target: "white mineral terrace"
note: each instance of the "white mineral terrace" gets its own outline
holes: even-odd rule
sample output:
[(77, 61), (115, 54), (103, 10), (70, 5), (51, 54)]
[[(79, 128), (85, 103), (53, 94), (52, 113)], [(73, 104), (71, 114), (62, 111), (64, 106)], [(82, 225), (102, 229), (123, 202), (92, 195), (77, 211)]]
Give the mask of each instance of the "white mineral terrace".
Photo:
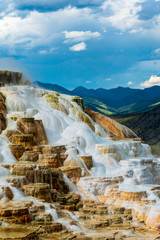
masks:
[[(95, 128), (95, 132), (85, 123), (80, 118), (78, 114), (84, 114), (81, 108), (76, 102), (72, 102), (72, 97), (64, 95), (33, 87), (21, 86), (7, 86), (1, 88), (1, 92), (6, 96), (6, 103), (8, 111), (7, 118), (7, 129), (3, 131), (0, 137), (0, 164), (5, 164), (10, 165), (17, 163), (8, 146), (9, 142), (5, 135), (7, 130), (17, 130), (16, 122), (10, 118), (17, 117), (33, 117), (38, 120), (42, 120), (44, 125), (47, 136), (49, 141), (49, 145), (67, 145), (67, 152), (69, 156), (66, 161), (70, 165), (74, 162), (81, 167), (84, 173), (87, 171), (88, 176), (80, 179), (77, 187), (65, 176), (65, 181), (69, 184), (72, 191), (80, 191), (83, 196), (102, 201), (107, 203), (112, 201), (116, 204), (120, 204), (126, 207), (131, 207), (140, 213), (136, 214), (143, 215), (147, 213), (146, 222), (150, 227), (156, 227), (160, 218), (160, 200), (152, 189), (160, 185), (160, 164), (159, 160), (152, 156), (151, 151), (149, 146), (138, 141), (124, 140), (126, 141), (114, 141), (109, 138), (107, 134), (103, 131), (102, 127), (93, 122), (87, 115), (87, 117)], [(2, 187), (10, 185), (15, 201), (20, 201), (30, 198), (24, 197), (22, 192), (11, 186), (4, 178), (11, 176), (12, 171), (0, 166), (0, 202), (7, 201), (6, 197), (1, 190)], [(116, 187), (116, 191), (134, 193), (143, 192), (141, 200), (148, 200), (146, 207), (134, 201), (128, 201), (127, 197), (123, 199), (109, 198), (110, 194), (113, 190), (112, 185)], [(52, 108), (51, 103), (46, 101), (46, 97), (50, 94), (58, 98), (59, 104), (61, 108), (60, 111)], [(93, 167), (89, 170), (85, 164), (77, 155), (91, 155), (93, 159)], [(50, 209), (49, 204), (45, 204), (45, 208), (46, 212), (50, 212), (55, 220), (64, 221), (58, 218), (55, 209)], [(80, 227), (75, 227), (69, 226), (75, 231), (81, 231)], [(98, 136), (96, 132), (100, 133)]]

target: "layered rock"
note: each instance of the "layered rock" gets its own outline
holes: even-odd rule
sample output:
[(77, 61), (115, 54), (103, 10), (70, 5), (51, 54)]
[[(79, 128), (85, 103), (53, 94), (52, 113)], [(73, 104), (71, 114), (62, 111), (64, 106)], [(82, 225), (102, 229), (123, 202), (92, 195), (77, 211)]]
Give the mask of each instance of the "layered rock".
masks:
[(21, 135), (23, 134), (17, 134), (19, 135), (14, 135), (12, 136), (12, 140), (11, 140), (13, 144), (17, 145), (21, 145), (25, 147), (26, 149), (30, 149), (34, 144), (34, 138), (33, 134), (25, 134)]
[(5, 102), (6, 99), (4, 95), (0, 92), (0, 133), (4, 130), (5, 130), (7, 126), (6, 119), (7, 110)]
[(8, 146), (10, 147), (8, 148), (10, 148), (12, 153), (17, 160), (19, 160), (22, 156), (25, 151), (25, 147), (23, 145), (19, 145), (13, 144)]
[(36, 165), (38, 164), (16, 164), (12, 169), (12, 174), (16, 176), (25, 176), (29, 182), (30, 183), (47, 183), (51, 184), (51, 171), (49, 165), (42, 164)]
[(82, 109), (83, 111), (84, 109), (84, 107), (83, 98), (77, 97), (79, 96), (74, 96), (72, 99), (72, 101), (77, 103)]
[(0, 82), (2, 82), (6, 84), (18, 84), (22, 83), (22, 75), (24, 75), (20, 72), (14, 72), (6, 70), (1, 70), (0, 73)]
[(62, 167), (60, 168), (65, 175), (72, 181), (70, 182), (76, 183), (78, 182), (82, 175), (82, 169), (79, 167)]
[(31, 221), (31, 217), (29, 213), (28, 208), (25, 206), (20, 206), (20, 204), (16, 203), (12, 202), (14, 203), (9, 203), (1, 204), (0, 209), (0, 218), (2, 218), (6, 220), (8, 223), (8, 221), (12, 223), (21, 223), (19, 224), (26, 223), (30, 223)]
[(32, 228), (34, 227), (27, 228), (23, 226), (7, 226), (5, 227), (0, 227), (0, 240), (13, 240), (11, 239), (18, 240), (37, 240), (39, 239), (39, 235), (38, 232), (39, 228)]
[(18, 129), (24, 134), (32, 134), (34, 139), (34, 144), (36, 145), (43, 144), (47, 144), (48, 142), (47, 138), (42, 121), (40, 120), (36, 120), (33, 118), (18, 118), (17, 123)]
[(58, 158), (58, 154), (49, 154), (51, 155), (45, 154), (39, 154), (39, 158), (38, 161), (39, 163), (50, 164), (48, 165), (52, 168), (57, 168), (61, 166), (61, 165)]
[(25, 195), (30, 196), (32, 196), (42, 200), (45, 200), (47, 202), (52, 202), (50, 188), (49, 184), (39, 183), (34, 183), (36, 184), (31, 184), (23, 186), (23, 190), (25, 194)]
[(43, 164), (25, 164), (21, 163), (23, 164), (17, 164), (13, 166), (12, 170), (12, 174), (16, 176), (17, 177), (11, 178), (7, 178), (8, 181), (13, 182), (13, 184), (19, 184), (15, 182), (18, 176), (25, 176), (25, 178), (27, 181), (28, 182), (24, 181), (24, 184), (31, 183), (45, 183), (49, 184), (51, 189), (55, 189), (60, 192), (67, 193), (69, 189), (67, 185), (64, 180), (63, 175), (61, 170), (57, 168), (58, 169), (51, 169), (49, 165)]
[(138, 138), (136, 134), (130, 129), (125, 126), (120, 124), (112, 119), (97, 112), (95, 112), (92, 110), (88, 108), (85, 108), (85, 111), (93, 120), (95, 122), (98, 124), (103, 127), (103, 128), (109, 136), (113, 137), (113, 138), (118, 136), (120, 138)]
[(92, 156), (86, 156), (88, 155), (84, 156), (80, 156), (80, 155), (77, 157), (81, 158), (89, 170), (93, 167), (93, 163)]

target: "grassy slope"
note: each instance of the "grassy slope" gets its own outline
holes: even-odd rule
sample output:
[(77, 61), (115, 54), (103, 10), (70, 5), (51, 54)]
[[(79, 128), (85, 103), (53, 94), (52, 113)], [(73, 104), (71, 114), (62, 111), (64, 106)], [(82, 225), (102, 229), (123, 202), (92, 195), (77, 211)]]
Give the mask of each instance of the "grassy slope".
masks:
[(140, 137), (146, 142), (151, 145), (159, 145), (160, 147), (160, 106), (149, 111), (141, 113), (134, 114), (130, 114), (119, 116), (114, 117), (115, 120), (125, 125), (131, 129)]
[(122, 107), (117, 109), (109, 106), (107, 105), (103, 102), (94, 98), (87, 97), (83, 97), (85, 106), (90, 108), (95, 111), (97, 111), (105, 115), (109, 116), (127, 114), (141, 112), (145, 112), (154, 108), (158, 106), (160, 106), (160, 99), (158, 98), (148, 101), (143, 101), (136, 103), (135, 103), (128, 105)]
[(122, 114), (129, 113), (142, 112), (150, 110), (158, 106), (160, 106), (160, 101), (159, 101), (160, 99), (159, 98), (157, 99), (158, 98), (147, 101), (140, 101), (142, 102), (135, 103), (121, 107), (122, 108), (117, 109), (117, 113)]
[(90, 108), (95, 111), (99, 112), (105, 115), (109, 115), (108, 116), (116, 114), (116, 110), (115, 109), (108, 106), (102, 102), (96, 99), (92, 98), (85, 97), (83, 98), (84, 100), (84, 104), (85, 106)]

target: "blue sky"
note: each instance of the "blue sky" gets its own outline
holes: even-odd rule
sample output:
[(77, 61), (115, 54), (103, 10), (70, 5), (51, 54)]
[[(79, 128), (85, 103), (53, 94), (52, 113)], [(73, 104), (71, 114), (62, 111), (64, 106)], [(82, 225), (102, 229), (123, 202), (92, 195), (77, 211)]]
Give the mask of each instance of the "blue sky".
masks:
[(143, 88), (156, 85), (160, 85), (160, 0), (42, 0), (0, 0), (0, 69), (7, 69), (19, 71), (23, 71), (29, 80), (55, 83), (71, 89), (81, 85), (90, 88), (100, 88), (98, 87), (111, 88), (119, 86), (138, 88)]

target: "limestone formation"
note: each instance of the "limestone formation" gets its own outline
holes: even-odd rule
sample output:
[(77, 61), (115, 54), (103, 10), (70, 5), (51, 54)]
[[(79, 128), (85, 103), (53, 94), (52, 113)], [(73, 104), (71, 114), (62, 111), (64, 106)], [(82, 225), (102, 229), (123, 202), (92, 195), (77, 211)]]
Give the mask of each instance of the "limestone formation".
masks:
[(41, 164), (38, 165), (34, 164), (25, 164), (21, 163), (23, 164), (16, 164), (12, 169), (12, 174), (16, 176), (25, 176), (29, 182), (30, 183), (50, 183), (51, 185), (51, 171), (49, 165)]
[(19, 160), (22, 156), (25, 151), (25, 147), (22, 145), (10, 144), (9, 147), (10, 148), (12, 153), (17, 160)]
[(42, 121), (40, 120), (34, 120), (34, 118), (18, 118), (17, 123), (18, 129), (24, 134), (32, 134), (34, 138), (34, 144), (36, 145), (43, 144), (47, 144), (48, 142), (47, 138)]
[(6, 70), (1, 70), (0, 73), (0, 82), (7, 84), (18, 84), (22, 83), (22, 73), (20, 72), (14, 72)]
[(10, 200), (12, 200), (14, 196), (10, 188), (11, 187), (6, 186), (4, 187), (2, 187), (2, 189), (6, 197)]
[(0, 209), (0, 218), (2, 218), (6, 220), (7, 222), (24, 224), (26, 223), (30, 223), (31, 221), (31, 217), (29, 213), (28, 208), (20, 205), (20, 204), (13, 202), (14, 203), (9, 203), (1, 204)]
[(39, 199), (45, 200), (47, 202), (52, 202), (50, 188), (49, 184), (39, 183), (34, 183), (36, 184), (31, 184), (23, 186), (23, 189), (26, 196), (31, 196), (35, 197)]
[(39, 154), (39, 158), (38, 161), (39, 163), (50, 164), (48, 165), (52, 168), (57, 168), (61, 166), (58, 158), (58, 154), (49, 154), (51, 155), (45, 154)]
[(38, 162), (39, 154), (41, 154), (41, 152), (39, 151), (27, 150), (29, 151), (25, 151), (21, 159), (22, 161), (33, 162)]
[(22, 134), (24, 135), (20, 134), (16, 135), (18, 134), (12, 136), (12, 143), (16, 145), (21, 145), (25, 147), (26, 149), (30, 149), (34, 144), (34, 138), (33, 134)]
[(6, 121), (7, 108), (5, 102), (6, 99), (4, 95), (0, 92), (0, 133), (4, 130), (5, 130), (7, 126)]
[(77, 97), (79, 96), (74, 96), (72, 99), (72, 101), (77, 103), (82, 109), (83, 111), (84, 109), (84, 107), (83, 98)]
[(93, 167), (93, 163), (92, 156), (86, 156), (88, 155), (84, 156), (80, 156), (80, 155), (77, 157), (81, 158), (89, 170)]
[[(89, 116), (83, 111), (83, 100), (78, 97), (66, 96), (53, 92), (29, 86), (6, 86), (2, 84), (0, 96), (0, 120), (4, 123), (3, 130), (8, 126), (1, 136), (0, 153), (0, 203), (0, 239), (7, 239), (28, 240), (32, 239), (41, 240), (102, 240), (143, 239), (152, 240), (157, 237), (157, 232), (147, 228), (160, 229), (160, 213), (157, 202), (160, 197), (160, 164), (151, 154), (149, 146), (141, 143), (131, 131), (106, 117), (87, 109)], [(103, 129), (113, 138), (111, 139), (104, 133)], [(36, 120), (39, 116), (44, 121)]]
[(88, 108), (85, 108), (85, 112), (93, 119), (93, 121), (102, 126), (103, 128), (106, 132), (108, 134), (112, 137), (116, 137), (118, 136), (120, 138), (137, 138), (137, 135), (131, 130), (125, 126), (122, 125), (110, 118), (92, 110)]
[(38, 235), (39, 228), (35, 228), (31, 227), (27, 228), (24, 226), (18, 225), (16, 226), (10, 226), (0, 227), (0, 240), (13, 240), (11, 239), (18, 240), (39, 240), (39, 233)]
[(82, 171), (80, 167), (63, 167), (59, 168), (61, 169), (64, 174), (65, 172), (65, 174), (73, 183), (77, 183), (82, 175)]
[(15, 187), (19, 189), (21, 189), (24, 185), (28, 184), (28, 181), (26, 177), (24, 176), (12, 176), (10, 177), (6, 177), (5, 181), (6, 180), (9, 184), (10, 182), (11, 186)]

